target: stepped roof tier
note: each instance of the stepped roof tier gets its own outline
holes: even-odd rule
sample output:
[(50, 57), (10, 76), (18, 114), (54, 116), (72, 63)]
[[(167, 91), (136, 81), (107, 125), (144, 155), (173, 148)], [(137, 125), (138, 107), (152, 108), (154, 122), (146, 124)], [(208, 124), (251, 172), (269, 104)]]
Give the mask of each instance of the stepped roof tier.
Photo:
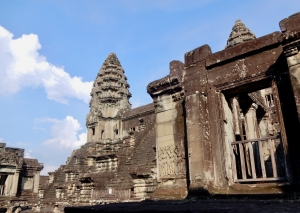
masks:
[[(97, 120), (97, 117), (101, 117), (105, 118), (110, 117), (115, 117), (121, 114), (131, 108), (131, 105), (129, 101), (131, 94), (129, 90), (130, 85), (127, 83), (127, 79), (124, 74), (124, 70), (121, 65), (115, 53), (110, 53), (106, 59), (101, 67), (99, 72), (94, 82), (91, 94), (90, 108), (90, 112), (87, 116), (87, 123), (93, 121)], [(112, 108), (114, 110), (108, 110)]]
[(240, 19), (236, 20), (235, 24), (233, 27), (229, 37), (227, 41), (227, 44), (225, 48), (227, 48), (232, 47), (250, 40), (256, 39), (256, 37), (245, 25)]

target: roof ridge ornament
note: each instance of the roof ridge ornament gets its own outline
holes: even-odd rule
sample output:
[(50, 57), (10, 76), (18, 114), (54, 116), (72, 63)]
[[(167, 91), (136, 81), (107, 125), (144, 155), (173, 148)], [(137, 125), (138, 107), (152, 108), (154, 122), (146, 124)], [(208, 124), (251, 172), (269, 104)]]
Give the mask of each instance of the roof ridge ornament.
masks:
[(228, 37), (226, 48), (232, 47), (242, 43), (246, 42), (250, 40), (256, 39), (256, 37), (246, 26), (239, 18), (235, 23), (230, 34), (229, 39)]

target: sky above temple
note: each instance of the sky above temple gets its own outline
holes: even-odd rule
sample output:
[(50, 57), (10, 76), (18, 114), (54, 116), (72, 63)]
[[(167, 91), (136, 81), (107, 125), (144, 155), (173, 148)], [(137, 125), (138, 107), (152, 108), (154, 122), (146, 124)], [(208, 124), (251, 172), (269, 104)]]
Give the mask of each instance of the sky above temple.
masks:
[(0, 141), (5, 142), (7, 146), (24, 148), (26, 157), (37, 159), (45, 165), (42, 175), (55, 170), (59, 165), (64, 164), (73, 151), (86, 142), (86, 136), (85, 117), (89, 110), (90, 88), (103, 62), (110, 52), (116, 53), (125, 71), (132, 95), (130, 102), (135, 107), (150, 103), (152, 100), (146, 91), (146, 86), (152, 81), (166, 76), (169, 72), (169, 62), (173, 60), (184, 61), (184, 54), (204, 44), (208, 44), (214, 53), (225, 48), (227, 39), (235, 22), (238, 18), (258, 37), (280, 30), (278, 24), (280, 20), (300, 11), (300, 1), (275, 0), (254, 0), (250, 1), (222, 0), (200, 0), (196, 1), (176, 0), (109, 0), (88, 0), (84, 1), (60, 0), (32, 0), (24, 1), (10, 0), (0, 2), (0, 130)]

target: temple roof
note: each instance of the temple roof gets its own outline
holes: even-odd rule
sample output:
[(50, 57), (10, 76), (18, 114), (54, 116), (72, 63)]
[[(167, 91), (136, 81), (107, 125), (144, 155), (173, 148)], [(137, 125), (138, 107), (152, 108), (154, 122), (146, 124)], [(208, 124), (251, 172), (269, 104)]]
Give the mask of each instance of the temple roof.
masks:
[(227, 41), (227, 44), (225, 48), (227, 48), (232, 47), (250, 40), (256, 39), (256, 37), (245, 25), (240, 19), (236, 20), (235, 24), (233, 27), (229, 37)]
[[(124, 70), (120, 62), (115, 53), (110, 53), (105, 60), (100, 69), (100, 70), (95, 79), (91, 93), (90, 112), (87, 116), (87, 123), (93, 123), (97, 121), (101, 117), (105, 118), (118, 116), (118, 113), (131, 108), (129, 101), (131, 94), (129, 91), (129, 85), (126, 78)], [(108, 110), (106, 109), (111, 108)]]
[(121, 65), (115, 53), (111, 52), (113, 53), (110, 53), (104, 62), (103, 65), (113, 64), (116, 65), (121, 66)]

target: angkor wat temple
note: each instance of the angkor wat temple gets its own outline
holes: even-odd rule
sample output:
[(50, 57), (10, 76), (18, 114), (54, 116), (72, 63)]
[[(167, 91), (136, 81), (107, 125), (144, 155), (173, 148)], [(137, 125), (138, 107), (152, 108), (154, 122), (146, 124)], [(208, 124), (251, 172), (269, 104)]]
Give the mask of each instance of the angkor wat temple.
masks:
[(211, 48), (206, 44), (184, 54), (184, 61), (170, 61), (170, 74), (148, 84), (147, 91), (154, 102), (131, 110), (129, 85), (120, 62), (114, 52), (108, 55), (95, 79), (91, 93), (90, 110), (86, 118), (86, 125), (88, 130), (87, 143), (73, 152), (64, 165), (54, 172), (49, 173), (49, 182), (40, 192), (40, 198), (47, 200), (66, 201), (76, 203), (94, 203), (149, 199), (183, 199), (190, 193), (231, 194), (258, 194), (283, 193), (291, 186), (300, 186), (300, 149), (299, 145), (300, 137), (300, 74), (300, 12), (282, 20), (279, 24), (281, 32), (277, 31), (258, 38), (238, 19), (234, 25), (224, 50), (212, 54)]
[(145, 199), (177, 199), (184, 198), (190, 193), (199, 193), (204, 192), (217, 194), (284, 193), (285, 185), (300, 185), (299, 152), (300, 90), (300, 12), (280, 21), (281, 32), (273, 32), (258, 39), (239, 19), (235, 23), (224, 50), (212, 54), (209, 45), (204, 45), (184, 54), (185, 61), (170, 61), (170, 74), (147, 85), (147, 91), (154, 102), (131, 110), (129, 85), (120, 62), (114, 52), (108, 55), (95, 79), (91, 93), (90, 110), (86, 118), (88, 132), (87, 143), (72, 153), (67, 162), (49, 176), (49, 184), (44, 190), (44, 199), (63, 199), (84, 203), (102, 201)]

